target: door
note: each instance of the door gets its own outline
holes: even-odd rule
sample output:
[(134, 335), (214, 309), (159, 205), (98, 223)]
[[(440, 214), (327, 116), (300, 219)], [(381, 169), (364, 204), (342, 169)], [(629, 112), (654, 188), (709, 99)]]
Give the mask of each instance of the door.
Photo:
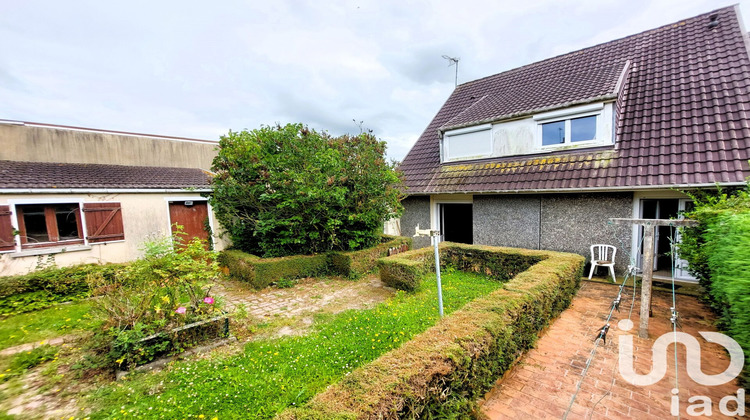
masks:
[[(657, 226), (655, 230), (654, 243), (654, 262), (653, 271), (655, 277), (668, 278), (672, 273), (672, 241), (679, 243), (679, 233), (677, 228), (670, 226)], [(640, 204), (640, 218), (647, 219), (664, 219), (681, 218), (681, 212), (690, 208), (691, 203), (690, 199), (641, 199)], [(687, 262), (678, 258), (675, 261), (675, 277), (684, 280), (693, 280), (687, 271)], [(643, 243), (644, 228), (640, 226), (639, 231), (639, 244)], [(643, 250), (640, 251), (638, 265), (641, 266), (643, 259)]]
[(209, 235), (207, 228), (208, 224), (208, 210), (206, 201), (188, 201), (179, 201), (169, 202), (170, 225), (173, 233), (177, 232), (180, 228), (186, 235), (182, 236), (184, 242), (188, 242), (194, 238), (204, 239), (208, 245)]
[(440, 204), (440, 220), (442, 239), (446, 241), (469, 244), (473, 244), (473, 217), (472, 204), (454, 204)]

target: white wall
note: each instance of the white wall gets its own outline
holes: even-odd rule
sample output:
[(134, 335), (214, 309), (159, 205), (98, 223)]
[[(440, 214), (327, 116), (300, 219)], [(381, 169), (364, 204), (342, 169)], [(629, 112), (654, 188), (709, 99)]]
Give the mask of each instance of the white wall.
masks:
[[(191, 198), (196, 201), (204, 200), (197, 192), (179, 192), (175, 193), (78, 194), (24, 194), (0, 196), (0, 205), (19, 203), (32, 200), (60, 200), (86, 202), (117, 202), (121, 203), (125, 241), (64, 248), (43, 248), (35, 250), (24, 250), (21, 257), (18, 252), (0, 253), (0, 275), (24, 274), (34, 270), (40, 261), (45, 262), (53, 255), (56, 266), (66, 266), (84, 263), (128, 262), (142, 256), (141, 245), (148, 238), (169, 235), (171, 231), (169, 219), (168, 198), (179, 199)], [(220, 250), (227, 248), (227, 242), (218, 236), (220, 228), (209, 206), (210, 215), (214, 239), (215, 249)]]

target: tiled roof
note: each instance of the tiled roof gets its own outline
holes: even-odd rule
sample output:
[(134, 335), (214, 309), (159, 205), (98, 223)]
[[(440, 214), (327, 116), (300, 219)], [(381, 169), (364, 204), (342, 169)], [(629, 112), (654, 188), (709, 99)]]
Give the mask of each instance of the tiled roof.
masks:
[(51, 189), (55, 188), (66, 189), (182, 189), (191, 188), (204, 189), (210, 187), (210, 175), (200, 169), (184, 168), (154, 167), (94, 164), (54, 163), (7, 161), (0, 160), (0, 189)]
[[(720, 183), (741, 183), (750, 173), (750, 60), (747, 47), (748, 37), (743, 31), (734, 6), (722, 9), (652, 30), (532, 64), (458, 86), (423, 133), (400, 166), (405, 173), (408, 194), (451, 192), (492, 192), (538, 190), (666, 187)], [(614, 147), (439, 164), (439, 131), (583, 103), (615, 98), (619, 101), (620, 111), (617, 127), (617, 140)], [(618, 93), (617, 84), (623, 71), (628, 75)], [(711, 15), (718, 15), (718, 26), (709, 28)]]

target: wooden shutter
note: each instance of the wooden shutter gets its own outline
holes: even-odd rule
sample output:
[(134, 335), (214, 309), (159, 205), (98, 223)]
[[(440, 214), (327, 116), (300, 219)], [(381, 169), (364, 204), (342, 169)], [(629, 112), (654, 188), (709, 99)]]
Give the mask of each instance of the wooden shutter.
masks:
[(10, 211), (10, 207), (6, 205), (2, 205), (0, 208), (0, 252), (7, 252), (15, 250), (15, 239), (13, 233), (13, 227), (11, 218), (12, 214)]
[(120, 203), (83, 203), (83, 209), (87, 233), (86, 239), (90, 243), (97, 243), (124, 240), (124, 233), (123, 222)]

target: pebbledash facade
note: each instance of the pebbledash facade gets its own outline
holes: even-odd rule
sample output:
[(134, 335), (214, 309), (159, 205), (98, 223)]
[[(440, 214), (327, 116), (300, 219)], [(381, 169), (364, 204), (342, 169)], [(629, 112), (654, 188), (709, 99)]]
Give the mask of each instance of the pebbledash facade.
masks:
[(126, 262), (140, 257), (144, 240), (170, 234), (177, 223), (189, 237), (211, 238), (216, 249), (221, 249), (226, 245), (216, 235), (218, 224), (204, 195), (210, 191), (210, 173), (206, 170), (216, 152), (217, 142), (12, 121), (0, 120), (0, 204), (0, 275), (24, 274), (41, 266), (65, 266), (82, 263)]
[[(408, 187), (400, 226), (403, 235), (412, 235), (417, 225), (441, 230), (442, 239), (469, 243), (575, 252), (589, 257), (590, 244), (605, 243), (618, 247), (617, 268), (620, 273), (628, 264), (628, 253), (638, 254), (640, 228), (609, 224), (609, 218), (672, 218), (691, 205), (688, 197), (680, 191), (721, 186), (742, 186), (750, 173), (750, 67), (748, 36), (742, 25), (738, 8), (734, 6), (459, 85), (448, 99), (400, 165)], [(669, 273), (670, 227), (660, 228), (654, 252), (657, 273)], [(686, 270), (677, 268), (677, 278), (691, 279)]]

